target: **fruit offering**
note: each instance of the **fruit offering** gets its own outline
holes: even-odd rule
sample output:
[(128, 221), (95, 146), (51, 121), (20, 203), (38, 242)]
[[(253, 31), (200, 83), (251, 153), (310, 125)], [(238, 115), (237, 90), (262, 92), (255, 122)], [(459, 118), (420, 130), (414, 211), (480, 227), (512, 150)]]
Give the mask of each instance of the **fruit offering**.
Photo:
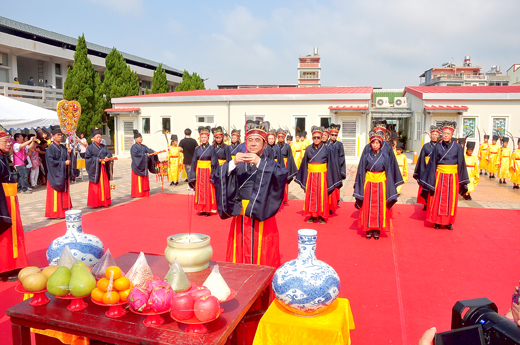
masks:
[(211, 295), (215, 296), (218, 300), (222, 302), (226, 300), (230, 296), (231, 292), (229, 287), (223, 278), (219, 271), (218, 265), (215, 265), (212, 270), (210, 274), (202, 285), (206, 287), (211, 291)]
[(75, 297), (82, 297), (90, 294), (96, 285), (95, 279), (84, 263), (80, 261), (75, 261), (70, 270), (67, 266), (60, 266), (45, 273), (49, 273), (53, 270), (49, 277), (46, 284), (48, 292), (55, 296), (64, 297), (70, 294)]
[(146, 283), (144, 286), (133, 288), (130, 292), (127, 299), (130, 308), (135, 311), (145, 313), (151, 311), (157, 313), (168, 312), (171, 308), (172, 298), (175, 294), (169, 284), (164, 281), (157, 280), (153, 280)]
[(97, 286), (92, 290), (91, 295), (92, 299), (96, 302), (109, 305), (127, 301), (127, 298), (133, 286), (129, 279), (124, 276), (120, 268), (116, 266), (108, 266), (105, 271), (102, 278), (97, 282)]
[(197, 298), (194, 302), (194, 312), (195, 316), (199, 321), (203, 322), (207, 322), (216, 319), (220, 314), (220, 304), (218, 300), (215, 296), (209, 295), (211, 296), (202, 296)]
[(43, 290), (46, 288), (47, 282), (48, 279), (46, 275), (42, 273), (38, 267), (31, 266), (23, 269), (18, 273), (18, 278), (23, 287), (26, 291), (35, 292)]
[(71, 251), (68, 245), (66, 245), (63, 250), (58, 261), (57, 266), (65, 266), (70, 269), (72, 268), (73, 264), (77, 261), (73, 256)]

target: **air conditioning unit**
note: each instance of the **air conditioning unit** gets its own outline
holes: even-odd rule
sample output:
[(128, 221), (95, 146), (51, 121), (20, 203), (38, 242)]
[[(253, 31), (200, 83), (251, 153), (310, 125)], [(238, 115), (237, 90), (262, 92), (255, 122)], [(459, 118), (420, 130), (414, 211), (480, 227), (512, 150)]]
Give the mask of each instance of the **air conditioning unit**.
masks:
[(389, 98), (387, 97), (377, 97), (376, 100), (376, 108), (389, 108), (390, 106), (389, 102)]
[(406, 108), (408, 107), (407, 102), (407, 97), (395, 97), (394, 100), (394, 108)]

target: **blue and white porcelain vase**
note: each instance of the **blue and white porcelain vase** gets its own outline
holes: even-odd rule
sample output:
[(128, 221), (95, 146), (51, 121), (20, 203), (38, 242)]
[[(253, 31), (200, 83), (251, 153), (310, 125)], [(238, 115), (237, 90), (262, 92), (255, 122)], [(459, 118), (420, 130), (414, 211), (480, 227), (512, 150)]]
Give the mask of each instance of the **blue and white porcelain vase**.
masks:
[(338, 275), (332, 267), (325, 263), (317, 259), (315, 254), (317, 235), (317, 230), (303, 229), (298, 231), (298, 257), (282, 265), (275, 273), (273, 279), (272, 286), (276, 297), (281, 304), (290, 311), (296, 314), (306, 316), (316, 315), (323, 311), (333, 303), (339, 294), (340, 288), (340, 280)]
[(93, 267), (100, 259), (104, 252), (104, 246), (100, 239), (96, 236), (84, 233), (82, 229), (82, 212), (79, 210), (70, 210), (65, 212), (67, 231), (65, 235), (57, 238), (50, 244), (46, 253), (49, 264), (57, 264), (63, 250), (66, 245), (68, 245), (74, 258), (77, 260), (82, 261), (89, 267)]

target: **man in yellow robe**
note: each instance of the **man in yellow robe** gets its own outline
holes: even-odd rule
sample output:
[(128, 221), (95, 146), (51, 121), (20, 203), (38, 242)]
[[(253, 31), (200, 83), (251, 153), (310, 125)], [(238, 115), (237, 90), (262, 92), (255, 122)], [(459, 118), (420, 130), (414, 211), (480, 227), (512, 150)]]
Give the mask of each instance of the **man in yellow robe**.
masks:
[(510, 165), (510, 169), (511, 175), (510, 179), (513, 184), (514, 184), (513, 189), (520, 189), (520, 139), (519, 137), (517, 144), (517, 148), (513, 153), (511, 156)]
[(480, 175), (482, 175), (482, 171), (484, 170), (485, 175), (487, 175), (488, 159), (488, 149), (490, 145), (489, 144), (489, 135), (484, 135), (484, 142), (480, 145), (479, 149), (478, 158), (480, 162), (479, 167), (480, 171)]
[[(398, 142), (396, 147), (394, 150), (399, 167), (399, 169), (402, 175), (404, 183), (407, 183), (408, 179), (407, 158), (403, 152), (404, 152), (404, 143), (402, 142)], [(396, 188), (399, 195), (401, 194), (401, 189), (404, 184), (401, 184)]]
[(180, 175), (183, 168), (183, 156), (182, 149), (178, 145), (178, 139), (177, 135), (173, 134), (171, 136), (171, 145), (168, 150), (167, 154), (168, 168), (168, 178), (171, 182), (170, 181), (170, 186), (177, 186), (178, 184)]
[(300, 168), (301, 162), (303, 158), (304, 149), (304, 145), (300, 138), (301, 138), (301, 133), (296, 133), (295, 137), (296, 139), (292, 146), (293, 148), (293, 155), (295, 163), (298, 169)]
[(492, 139), (492, 143), (488, 148), (487, 169), (490, 175), (490, 179), (492, 178), (496, 178), (495, 174), (498, 172), (498, 167), (499, 163), (498, 156), (500, 152), (500, 147), (497, 143), (498, 137), (497, 135), (493, 135)]
[(478, 161), (477, 156), (473, 156), (474, 149), (475, 145), (475, 142), (467, 142), (466, 146), (467, 148), (465, 154), (465, 160), (470, 183), (467, 185), (468, 189), (467, 193), (462, 197), (466, 200), (472, 200), (470, 193), (474, 191), (476, 186), (478, 185), (479, 179)]
[(498, 157), (499, 166), (498, 167), (498, 176), (500, 184), (506, 184), (506, 179), (509, 179), (511, 177), (510, 170), (510, 165), (511, 151), (508, 147), (509, 137), (502, 137), (502, 147), (500, 150)]

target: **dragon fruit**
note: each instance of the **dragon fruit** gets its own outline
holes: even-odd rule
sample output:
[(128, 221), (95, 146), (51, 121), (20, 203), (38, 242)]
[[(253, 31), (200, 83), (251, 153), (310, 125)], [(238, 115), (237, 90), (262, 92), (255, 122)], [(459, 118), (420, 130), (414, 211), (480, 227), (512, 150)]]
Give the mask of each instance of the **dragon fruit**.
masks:
[(157, 287), (171, 288), (171, 287), (167, 282), (160, 280), (153, 280), (145, 283), (143, 287), (145, 289), (150, 293), (151, 293), (154, 288)]
[(171, 303), (173, 295), (174, 294), (172, 288), (168, 285), (167, 287), (159, 286), (154, 287), (150, 295), (148, 303), (153, 311), (159, 313), (169, 311), (171, 308)]
[(147, 312), (150, 308), (149, 301), (150, 293), (145, 289), (141, 287), (133, 288), (130, 292), (127, 298), (128, 304), (131, 309), (139, 312)]

